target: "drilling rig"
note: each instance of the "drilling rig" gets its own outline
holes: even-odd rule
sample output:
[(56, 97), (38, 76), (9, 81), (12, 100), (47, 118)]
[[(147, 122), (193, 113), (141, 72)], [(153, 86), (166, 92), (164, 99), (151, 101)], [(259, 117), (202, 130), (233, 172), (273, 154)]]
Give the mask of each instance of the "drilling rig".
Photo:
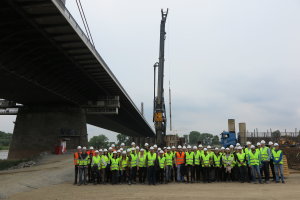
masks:
[[(166, 20), (168, 12), (168, 8), (166, 12), (164, 12), (162, 8), (161, 13), (162, 17), (160, 27), (160, 35), (159, 56), (159, 62), (154, 63), (154, 100), (153, 117), (153, 121), (155, 126), (156, 136), (156, 141), (157, 145), (162, 146), (165, 144), (166, 127), (167, 121), (166, 117), (166, 113), (164, 97), (164, 88), (163, 84), (164, 80), (164, 59), (165, 39), (166, 35), (165, 28)], [(157, 92), (155, 91), (156, 85), (156, 68), (158, 68), (157, 77)]]

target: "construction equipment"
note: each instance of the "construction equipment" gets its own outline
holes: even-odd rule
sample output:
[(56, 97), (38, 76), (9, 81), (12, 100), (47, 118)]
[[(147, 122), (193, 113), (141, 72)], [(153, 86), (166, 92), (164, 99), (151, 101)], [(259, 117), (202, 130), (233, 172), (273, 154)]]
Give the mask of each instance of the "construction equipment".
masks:
[(235, 130), (235, 120), (233, 119), (228, 119), (228, 132), (224, 131), (221, 134), (221, 143), (225, 148), (231, 145), (236, 145), (237, 141)]
[[(166, 20), (168, 12), (168, 8), (166, 12), (165, 13), (162, 9), (161, 11), (162, 19), (161, 18), (160, 31), (160, 35), (159, 56), (159, 62), (154, 63), (154, 100), (153, 117), (153, 121), (155, 126), (156, 136), (156, 142), (159, 146), (163, 146), (165, 142), (164, 140), (166, 133), (166, 123), (167, 125), (166, 113), (164, 97), (164, 88), (163, 84), (164, 78), (164, 58), (165, 38), (166, 34), (165, 29)], [(156, 68), (158, 68), (157, 80), (157, 95), (155, 89), (156, 85)]]

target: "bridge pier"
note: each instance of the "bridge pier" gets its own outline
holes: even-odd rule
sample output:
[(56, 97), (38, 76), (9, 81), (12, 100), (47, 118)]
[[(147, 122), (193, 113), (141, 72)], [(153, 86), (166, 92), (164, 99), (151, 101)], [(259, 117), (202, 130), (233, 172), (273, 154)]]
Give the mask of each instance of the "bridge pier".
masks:
[(38, 155), (43, 152), (54, 152), (56, 146), (59, 145), (61, 140), (65, 140), (67, 144), (67, 149), (74, 148), (78, 145), (87, 145), (87, 136), (86, 117), (84, 112), (81, 108), (68, 106), (28, 106), (19, 109), (16, 120), (12, 140), (9, 151), (8, 159), (18, 159), (29, 158)]

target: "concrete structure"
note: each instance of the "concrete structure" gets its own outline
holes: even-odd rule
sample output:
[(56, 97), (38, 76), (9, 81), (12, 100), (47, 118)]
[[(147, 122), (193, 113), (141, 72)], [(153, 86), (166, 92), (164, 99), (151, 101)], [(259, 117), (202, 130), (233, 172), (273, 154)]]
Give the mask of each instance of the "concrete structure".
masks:
[(247, 141), (246, 130), (246, 123), (239, 123), (239, 135), (238, 133), (240, 144), (241, 142), (241, 145), (245, 146)]
[(228, 119), (228, 132), (235, 132), (235, 119)]
[[(38, 154), (42, 151), (52, 151), (61, 137), (59, 130), (74, 130), (79, 136), (70, 134), (69, 147), (73, 148), (77, 145), (86, 145), (87, 138), (85, 122), (100, 127), (134, 137), (140, 136), (147, 137), (155, 137), (154, 132), (117, 79), (68, 11), (61, 0), (40, 0), (36, 1), (20, 0), (3, 0), (0, 4), (0, 53), (0, 98), (24, 104), (18, 115), (11, 148), (9, 158), (22, 158), (29, 155), (20, 153), (26, 147), (29, 153)], [(90, 102), (94, 102), (107, 97), (118, 97), (120, 107), (115, 109), (116, 114), (110, 114), (111, 107), (102, 107), (100, 112), (90, 112), (84, 107)], [(25, 137), (28, 144), (21, 144)]]
[(166, 146), (170, 146), (169, 147), (173, 146), (177, 146), (179, 142), (179, 138), (178, 135), (166, 135), (165, 138)]

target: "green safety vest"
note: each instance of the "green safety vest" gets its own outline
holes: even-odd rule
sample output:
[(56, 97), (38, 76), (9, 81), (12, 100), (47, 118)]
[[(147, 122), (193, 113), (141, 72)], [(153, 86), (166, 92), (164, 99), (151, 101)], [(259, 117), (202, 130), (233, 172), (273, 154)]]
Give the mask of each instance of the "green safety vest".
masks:
[(257, 151), (253, 154), (251, 150), (249, 153), (249, 164), (252, 165), (259, 165), (260, 163), (259, 157), (260, 155), (258, 151)]
[[(273, 148), (272, 153), (273, 157), (273, 161), (274, 165), (276, 163), (274, 161), (278, 161), (282, 152), (282, 150), (275, 151)], [(279, 163), (279, 164), (283, 164), (283, 157), (282, 159)]]
[(107, 164), (109, 164), (109, 159), (107, 155), (102, 155), (101, 158), (101, 164), (102, 168), (106, 168)]
[(185, 153), (186, 163), (188, 165), (193, 165), (194, 152), (187, 152)]
[(172, 166), (173, 164), (173, 154), (171, 153), (166, 153), (165, 155), (166, 161), (166, 165)]
[(119, 170), (119, 158), (112, 158), (111, 161), (111, 170)]
[(215, 154), (214, 153), (213, 160), (214, 158), (214, 163), (215, 167), (220, 167), (221, 166), (221, 162), (222, 154), (217, 155)]
[(97, 155), (99, 156), (93, 156), (92, 159), (92, 165), (98, 165), (99, 170), (101, 167), (101, 156)]
[(108, 164), (110, 164), (110, 162), (113, 156), (113, 153), (108, 153), (108, 156), (109, 160)]
[(233, 154), (231, 154), (227, 157), (225, 153), (222, 157), (223, 165), (225, 167), (226, 167), (228, 162), (232, 162), (231, 163), (232, 168), (235, 164), (234, 162), (234, 158)]
[(118, 158), (120, 159), (120, 166), (122, 166), (122, 168), (126, 168), (128, 165), (128, 158), (126, 155), (126, 159), (121, 158), (123, 157)]
[(202, 162), (203, 160), (202, 167), (210, 167), (210, 159), (211, 155), (209, 154), (205, 155), (204, 153), (201, 157), (202, 157)]
[(245, 151), (246, 156), (248, 156), (250, 151), (251, 151), (251, 149), (245, 148), (244, 153)]
[(148, 166), (154, 166), (154, 163), (156, 159), (156, 155), (154, 152), (152, 156), (149, 152), (148, 157)]
[[(244, 153), (238, 153), (236, 154), (239, 162), (237, 162), (237, 163), (239, 167), (244, 166), (246, 166), (246, 154)], [(243, 164), (238, 163), (240, 162), (243, 162)]]
[(138, 165), (140, 167), (146, 167), (146, 154), (143, 154), (143, 156), (139, 155), (138, 160), (139, 160)]
[(268, 160), (269, 155), (268, 152), (269, 148), (267, 147), (263, 147), (265, 148), (260, 148), (261, 158), (262, 161)]
[(89, 156), (88, 155), (83, 159), (81, 156), (84, 154), (81, 154), (79, 158), (79, 165), (81, 166), (85, 166), (89, 164), (90, 160), (89, 161)]
[(137, 165), (137, 154), (131, 154), (131, 162), (130, 163), (131, 167), (136, 167)]
[(164, 157), (158, 157), (159, 165), (159, 166), (162, 170), (165, 166), (165, 162), (166, 158)]
[(196, 165), (200, 165), (200, 161), (201, 153), (200, 151), (197, 151), (195, 155), (194, 165), (195, 164)]

